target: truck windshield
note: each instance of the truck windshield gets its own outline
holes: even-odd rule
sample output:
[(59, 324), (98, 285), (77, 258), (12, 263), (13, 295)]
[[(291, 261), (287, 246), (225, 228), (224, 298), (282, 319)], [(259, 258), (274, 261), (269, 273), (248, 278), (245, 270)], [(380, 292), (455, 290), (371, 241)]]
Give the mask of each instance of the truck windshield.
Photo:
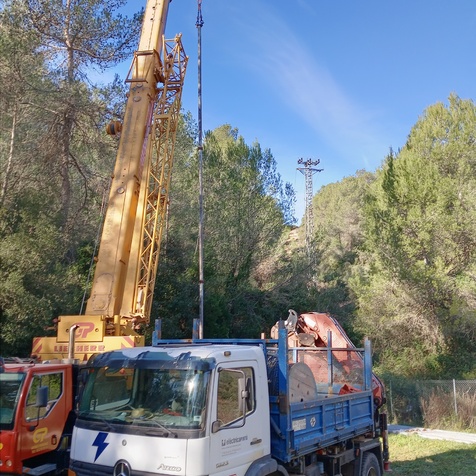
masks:
[(103, 422), (109, 426), (113, 424), (129, 425), (133, 427), (150, 427), (169, 432), (173, 429), (201, 429), (205, 416), (209, 371), (195, 369), (145, 368), (120, 368), (100, 367), (90, 369), (79, 409), (79, 418)]
[(3, 430), (13, 429), (14, 417), (20, 394), (20, 391), (26, 375), (22, 373), (15, 373), (5, 372), (0, 374), (0, 428)]

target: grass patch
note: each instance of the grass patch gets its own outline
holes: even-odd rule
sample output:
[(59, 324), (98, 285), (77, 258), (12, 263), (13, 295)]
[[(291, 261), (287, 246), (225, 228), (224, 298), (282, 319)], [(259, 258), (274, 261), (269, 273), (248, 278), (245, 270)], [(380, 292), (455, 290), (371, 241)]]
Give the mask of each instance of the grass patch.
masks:
[(446, 476), (450, 475), (467, 476), (476, 476), (476, 445), (465, 444), (448, 441), (426, 439), (416, 435), (398, 435), (389, 435), (389, 442), (392, 476)]

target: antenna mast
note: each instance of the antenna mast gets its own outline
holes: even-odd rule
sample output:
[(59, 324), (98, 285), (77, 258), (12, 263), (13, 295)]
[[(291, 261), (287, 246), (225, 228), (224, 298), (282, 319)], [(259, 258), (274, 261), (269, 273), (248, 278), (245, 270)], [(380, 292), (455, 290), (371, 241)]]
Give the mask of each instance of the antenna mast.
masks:
[(203, 160), (203, 151), (202, 112), (202, 89), (201, 66), (201, 29), (204, 24), (201, 11), (202, 0), (198, 0), (198, 8), (196, 24), (198, 35), (198, 144), (199, 166), (199, 234), (198, 238), (199, 244), (199, 324), (198, 335), (199, 339), (203, 339), (204, 307), (204, 292), (203, 237), (203, 182), (202, 178)]

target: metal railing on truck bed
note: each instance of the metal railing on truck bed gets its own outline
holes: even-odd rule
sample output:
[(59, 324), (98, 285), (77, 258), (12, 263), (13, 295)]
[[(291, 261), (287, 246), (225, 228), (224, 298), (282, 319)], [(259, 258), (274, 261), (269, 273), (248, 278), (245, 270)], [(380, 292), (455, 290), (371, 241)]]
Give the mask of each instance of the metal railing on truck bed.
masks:
[(363, 356), (351, 373), (343, 373), (336, 354), (350, 351), (340, 348), (289, 347), (286, 329), (279, 329), (278, 347), (267, 346), (267, 357), (270, 400), (272, 451), (274, 457), (286, 463), (299, 456), (307, 454), (353, 437), (370, 433), (374, 430), (374, 405), (372, 387), (372, 369), (370, 344), (367, 340), (364, 349), (351, 349)]

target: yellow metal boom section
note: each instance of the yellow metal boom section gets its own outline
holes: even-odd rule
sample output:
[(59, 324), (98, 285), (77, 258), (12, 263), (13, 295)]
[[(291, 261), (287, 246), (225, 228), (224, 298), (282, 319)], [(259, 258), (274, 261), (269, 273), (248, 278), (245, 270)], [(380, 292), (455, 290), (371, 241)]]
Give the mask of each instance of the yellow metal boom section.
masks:
[(181, 97), (188, 57), (184, 53), (180, 34), (172, 40), (164, 40), (165, 27), (170, 0), (147, 0), (140, 41), (126, 80), (130, 85), (109, 198), (90, 297), (84, 316), (63, 316), (58, 319), (57, 338), (35, 338), (32, 351), (44, 359), (68, 357), (68, 335), (71, 325), (80, 324), (76, 332), (75, 357), (80, 358), (106, 350), (144, 345), (144, 338), (135, 331), (139, 324), (149, 322), (162, 235), (165, 224), (176, 134), (180, 111)]
[(188, 58), (186, 58), (179, 35), (173, 41), (164, 43), (164, 82), (158, 93), (158, 98), (154, 112), (152, 130), (148, 151), (148, 159), (143, 171), (143, 183), (132, 245), (132, 249), (122, 303), (121, 316), (132, 316), (136, 324), (149, 321), (162, 236), (165, 227), (176, 135), (180, 112), (181, 100), (185, 71)]

